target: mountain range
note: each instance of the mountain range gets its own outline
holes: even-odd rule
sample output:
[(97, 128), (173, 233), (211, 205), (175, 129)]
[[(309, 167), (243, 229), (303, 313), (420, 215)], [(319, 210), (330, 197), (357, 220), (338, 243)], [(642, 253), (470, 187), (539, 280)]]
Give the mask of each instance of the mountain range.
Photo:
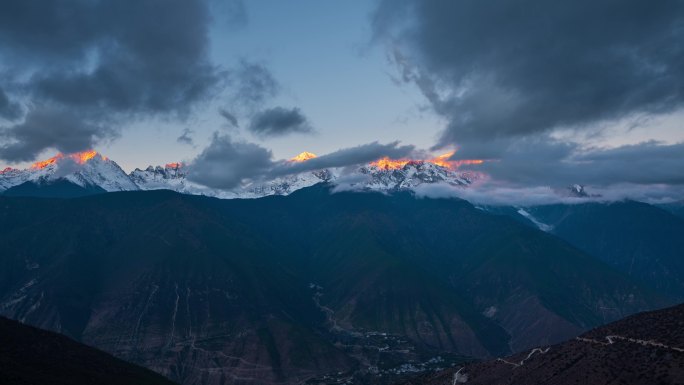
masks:
[[(82, 196), (106, 192), (166, 189), (186, 194), (211, 196), (225, 199), (242, 198), (256, 198), (272, 195), (286, 195), (299, 189), (323, 182), (342, 182), (349, 187), (378, 191), (385, 191), (412, 188), (424, 183), (444, 183), (454, 186), (467, 186), (477, 175), (471, 172), (461, 172), (430, 161), (405, 161), (398, 164), (374, 162), (353, 169), (331, 168), (304, 172), (263, 181), (255, 181), (231, 190), (212, 189), (192, 181), (188, 176), (189, 168), (181, 163), (170, 163), (163, 166), (150, 166), (145, 169), (136, 169), (128, 174), (114, 161), (94, 151), (58, 156), (39, 162), (26, 169), (16, 169), (10, 168), (0, 171), (0, 193), (13, 196), (71, 197)], [(288, 162), (302, 162), (312, 158), (299, 155)]]
[(293, 383), (389, 383), (465, 362), (500, 357), (556, 343), (636, 312), (664, 307), (684, 300), (683, 221), (674, 205), (660, 207), (633, 201), (598, 203), (579, 185), (568, 190), (575, 203), (535, 206), (475, 206), (461, 199), (433, 199), (414, 195), (413, 187), (438, 182), (466, 189), (478, 176), (431, 161), (373, 162), (351, 170), (325, 169), (250, 184), (233, 191), (212, 190), (192, 182), (188, 168), (177, 163), (125, 173), (115, 162), (93, 151), (50, 158), (25, 170), (5, 169), (0, 176), (0, 245), (0, 315), (59, 333), (155, 371), (181, 384)]

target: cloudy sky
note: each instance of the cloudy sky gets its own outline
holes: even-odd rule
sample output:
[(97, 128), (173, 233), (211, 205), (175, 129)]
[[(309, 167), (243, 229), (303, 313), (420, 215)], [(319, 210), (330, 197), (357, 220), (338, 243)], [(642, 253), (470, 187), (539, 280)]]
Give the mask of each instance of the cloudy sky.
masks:
[(251, 174), (278, 175), (289, 172), (276, 161), (306, 151), (329, 155), (317, 161), (319, 166), (344, 166), (382, 156), (411, 156), (457, 149), (456, 159), (487, 159), (479, 169), (500, 185), (556, 187), (578, 182), (598, 187), (625, 186), (680, 192), (684, 177), (684, 3), (676, 0), (577, 0), (562, 2), (539, 0), (459, 0), (429, 1), (411, 0), (296, 1), (183, 0), (5, 0), (0, 5), (0, 168), (21, 166), (59, 152), (72, 152), (94, 148), (118, 162), (125, 170), (178, 160), (204, 167), (195, 179), (215, 188), (231, 188)]

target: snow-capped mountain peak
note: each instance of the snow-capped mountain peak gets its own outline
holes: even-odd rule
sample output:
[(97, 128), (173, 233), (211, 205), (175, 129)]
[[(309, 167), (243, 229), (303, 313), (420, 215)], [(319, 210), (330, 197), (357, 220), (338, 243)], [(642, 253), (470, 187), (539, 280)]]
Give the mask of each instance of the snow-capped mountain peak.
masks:
[(58, 179), (63, 179), (82, 187), (88, 187), (97, 186), (109, 192), (114, 191), (138, 190), (137, 186), (121, 168), (113, 161), (91, 150), (67, 155), (59, 154), (46, 160), (37, 162), (27, 169), (5, 169), (0, 175), (0, 192), (29, 181), (38, 184), (47, 184)]
[[(99, 187), (107, 191), (151, 190), (167, 189), (187, 194), (211, 196), (221, 198), (255, 198), (272, 195), (287, 195), (299, 189), (323, 182), (336, 184), (343, 183), (355, 190), (387, 191), (411, 189), (422, 184), (437, 183), (445, 183), (455, 186), (468, 186), (474, 177), (468, 173), (458, 171), (442, 158), (431, 160), (397, 160), (383, 159), (352, 169), (324, 169), (283, 176), (270, 180), (256, 180), (231, 191), (212, 189), (194, 182), (188, 178), (189, 167), (181, 163), (169, 163), (163, 166), (149, 166), (145, 169), (136, 169), (128, 175), (113, 161), (94, 151), (85, 152), (65, 155), (59, 154), (52, 158), (36, 163), (28, 169), (20, 170), (10, 168), (0, 171), (0, 192), (26, 182), (41, 184), (47, 184), (59, 179), (66, 180), (82, 187)], [(317, 156), (306, 152), (290, 159), (294, 162), (305, 162)]]
[(413, 160), (399, 163), (390, 163), (382, 160), (360, 167), (358, 171), (362, 174), (368, 176), (368, 179), (362, 183), (361, 187), (373, 190), (391, 190), (410, 189), (422, 184), (441, 183), (446, 183), (455, 186), (462, 186), (470, 184), (471, 180), (467, 176), (467, 174), (457, 172), (447, 167), (427, 161), (417, 161)]

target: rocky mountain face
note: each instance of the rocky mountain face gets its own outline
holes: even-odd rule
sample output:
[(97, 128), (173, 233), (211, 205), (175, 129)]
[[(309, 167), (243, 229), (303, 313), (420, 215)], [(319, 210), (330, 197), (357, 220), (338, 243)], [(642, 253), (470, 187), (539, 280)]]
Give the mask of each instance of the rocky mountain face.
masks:
[(652, 312), (638, 314), (596, 329), (557, 345), (539, 347), (504, 358), (460, 366), (436, 373), (417, 377), (403, 384), (440, 385), (444, 384), (505, 385), (509, 384), (524, 385), (548, 384), (553, 385), (578, 384), (596, 385), (611, 384), (631, 384), (640, 385), (684, 383), (684, 304), (675, 307)]
[(490, 214), (461, 200), (419, 199), (400, 191), (389, 194), (332, 191), (331, 185), (320, 184), (285, 195), (249, 200), (222, 200), (163, 191), (132, 191), (64, 200), (0, 197), (0, 314), (65, 334), (131, 362), (138, 363), (183, 384), (292, 383), (369, 383), (378, 379), (395, 380), (407, 374), (461, 363), (469, 357), (495, 357), (566, 339), (588, 329), (641, 310), (665, 306), (669, 300), (556, 237), (503, 216)]
[(0, 316), (0, 373), (2, 385), (24, 385), (41, 384), (64, 385), (128, 385), (132, 384), (147, 385), (174, 385), (171, 381), (147, 369), (123, 361), (103, 352), (79, 343), (59, 334), (38, 329)]

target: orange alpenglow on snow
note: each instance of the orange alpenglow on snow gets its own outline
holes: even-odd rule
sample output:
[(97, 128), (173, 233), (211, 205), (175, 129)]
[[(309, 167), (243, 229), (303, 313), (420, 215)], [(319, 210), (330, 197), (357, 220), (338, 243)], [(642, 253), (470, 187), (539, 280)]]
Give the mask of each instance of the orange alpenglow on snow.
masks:
[(32, 165), (31, 168), (36, 169), (42, 169), (50, 165), (55, 164), (58, 160), (63, 158), (64, 156), (60, 153), (53, 157), (46, 160), (40, 161), (37, 162)]
[(310, 152), (305, 151), (290, 159), (290, 161), (295, 162), (303, 162), (317, 157), (318, 156)]
[(387, 157), (385, 157), (370, 163), (371, 166), (375, 166), (379, 168), (388, 170), (391, 169), (401, 169), (412, 160), (401, 159), (399, 160), (394, 160)]
[(478, 159), (453, 160), (449, 160), (450, 157), (454, 155), (456, 151), (451, 151), (451, 152), (440, 155), (432, 159), (428, 160), (428, 162), (448, 168), (455, 169), (463, 165), (473, 165), (480, 164), (484, 163), (484, 160)]
[(165, 164), (165, 168), (168, 168), (177, 169), (183, 166), (184, 165), (180, 162), (171, 162), (173, 163), (169, 163)]
[(390, 159), (389, 157), (385, 157), (370, 163), (371, 166), (375, 166), (381, 169), (389, 170), (392, 169), (400, 169), (410, 162), (425, 162), (434, 164), (446, 168), (454, 170), (463, 165), (481, 164), (485, 161), (479, 159), (457, 160), (449, 160), (450, 157), (454, 155), (455, 151), (451, 151), (431, 159), (423, 160), (399, 159)]
[(452, 168), (452, 161), (449, 160), (450, 157), (454, 155), (455, 151), (452, 151), (438, 156), (428, 161), (430, 162), (437, 165), (448, 168)]
[(97, 151), (91, 150), (77, 153), (75, 153), (68, 156), (80, 164), (84, 164), (91, 159), (98, 155)]
[(467, 160), (462, 160), (452, 161), (452, 168), (457, 168), (463, 165), (476, 165), (483, 164), (485, 160), (477, 159), (465, 159)]
[[(30, 167), (33, 169), (42, 169), (48, 166), (56, 163), (62, 159), (66, 157), (70, 158), (75, 162), (79, 164), (84, 164), (95, 157), (99, 155), (96, 151), (92, 150), (88, 150), (83, 152), (73, 153), (66, 156), (60, 153), (49, 159), (41, 161), (35, 163)], [(100, 155), (101, 159), (106, 160), (107, 158)]]

